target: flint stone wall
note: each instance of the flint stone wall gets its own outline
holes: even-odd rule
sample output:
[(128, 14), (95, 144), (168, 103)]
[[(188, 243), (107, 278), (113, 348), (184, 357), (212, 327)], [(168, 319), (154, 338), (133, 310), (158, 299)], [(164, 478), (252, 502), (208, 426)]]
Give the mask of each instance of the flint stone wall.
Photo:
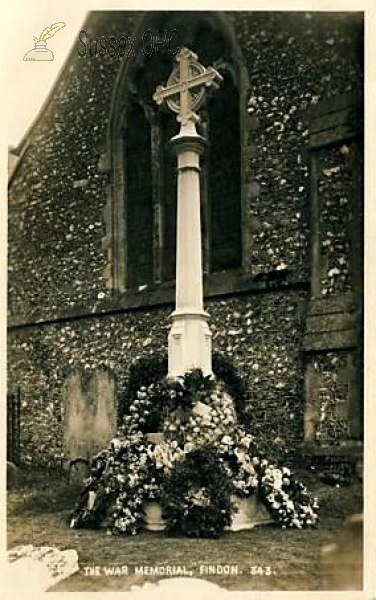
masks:
[[(293, 449), (303, 439), (305, 401), (310, 404), (305, 426), (312, 441), (316, 435), (310, 416), (317, 420), (323, 401), (330, 419), (344, 421), (343, 406), (333, 407), (340, 389), (351, 395), (351, 386), (337, 383), (338, 366), (355, 359), (342, 356), (361, 346), (358, 333), (344, 335), (345, 324), (337, 316), (339, 335), (323, 332), (328, 340), (336, 339), (336, 346), (319, 342), (314, 306), (309, 307), (312, 269), (309, 247), (312, 233), (310, 127), (313, 109), (327, 98), (328, 102), (363, 89), (363, 26), (361, 13), (227, 12), (248, 75), (246, 136), (248, 194), (243, 225), (251, 259), (244, 277), (206, 282), (206, 305), (212, 316), (213, 349), (226, 355), (246, 378), (253, 394), (250, 408), (256, 436)], [(9, 275), (8, 298), (9, 324), (8, 389), (21, 386), (21, 446), (23, 463), (51, 465), (65, 452), (64, 431), (74, 431), (65, 394), (78, 372), (93, 377), (108, 368), (116, 382), (115, 401), (125, 386), (130, 364), (138, 358), (165, 350), (173, 299), (173, 287), (118, 296), (109, 288), (108, 235), (105, 216), (109, 198), (108, 131), (112, 96), (121, 59), (111, 57), (79, 59), (75, 46), (47, 105), (22, 148), (23, 157), (13, 174), (9, 196)], [(347, 310), (342, 293), (360, 298), (359, 280), (348, 256), (355, 246), (349, 232), (349, 213), (343, 200), (342, 159), (346, 178), (350, 147), (340, 145), (336, 152), (321, 150), (323, 173), (319, 173), (320, 197), (324, 211), (321, 217), (328, 243), (324, 248), (329, 258), (322, 262), (320, 292), (338, 298), (338, 314)], [(93, 12), (84, 26), (90, 36), (132, 36), (143, 13)], [(331, 433), (340, 430), (334, 425), (324, 425), (320, 434), (331, 442)], [(359, 215), (363, 196), (359, 193), (354, 211)], [(325, 395), (316, 395), (319, 383), (324, 381)], [(314, 388), (304, 378), (307, 365)], [(288, 276), (273, 280), (280, 268)], [(359, 394), (361, 377), (353, 376)], [(77, 400), (83, 392), (76, 381)], [(76, 443), (72, 432), (68, 446)], [(317, 360), (316, 352), (325, 355)]]

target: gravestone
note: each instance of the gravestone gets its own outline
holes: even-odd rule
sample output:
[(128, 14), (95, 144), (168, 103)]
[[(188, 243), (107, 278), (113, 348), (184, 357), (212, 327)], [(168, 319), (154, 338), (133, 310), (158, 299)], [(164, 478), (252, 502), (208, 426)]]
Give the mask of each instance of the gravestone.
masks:
[(85, 480), (90, 476), (90, 470), (89, 461), (85, 458), (78, 457), (78, 458), (71, 460), (69, 464), (68, 477), (68, 482), (74, 484), (83, 484)]
[(65, 386), (65, 418), (64, 425), (65, 457), (71, 461), (78, 458), (88, 459), (104, 448), (115, 434), (116, 426), (115, 381), (108, 371), (99, 370), (88, 376), (77, 372), (70, 375)]

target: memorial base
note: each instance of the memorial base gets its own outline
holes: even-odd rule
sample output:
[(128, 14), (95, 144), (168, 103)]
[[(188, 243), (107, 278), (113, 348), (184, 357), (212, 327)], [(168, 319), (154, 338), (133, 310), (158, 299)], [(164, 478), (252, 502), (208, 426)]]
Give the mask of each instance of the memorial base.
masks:
[(163, 531), (165, 528), (165, 524), (162, 518), (162, 505), (155, 501), (151, 501), (146, 504), (144, 508), (145, 516), (145, 528), (150, 531)]
[(232, 524), (227, 529), (234, 532), (244, 530), (248, 530), (260, 525), (270, 524), (274, 521), (266, 508), (261, 502), (256, 495), (246, 498), (235, 496), (231, 497), (236, 507), (236, 511), (233, 515)]
[(177, 377), (183, 375), (188, 371), (194, 369), (201, 369), (204, 375), (212, 374), (211, 357), (211, 333), (207, 323), (209, 316), (205, 311), (193, 310), (191, 311), (174, 311), (171, 316), (172, 324), (168, 340), (168, 353), (169, 377)]
[[(273, 519), (265, 507), (256, 496), (245, 498), (233, 496), (232, 500), (236, 508), (235, 508), (232, 519), (232, 524), (225, 529), (234, 532), (253, 529), (254, 527), (273, 523)], [(146, 504), (144, 508), (145, 516), (145, 529), (149, 531), (163, 531), (166, 527), (165, 523), (162, 518), (162, 505), (155, 501), (151, 501)]]

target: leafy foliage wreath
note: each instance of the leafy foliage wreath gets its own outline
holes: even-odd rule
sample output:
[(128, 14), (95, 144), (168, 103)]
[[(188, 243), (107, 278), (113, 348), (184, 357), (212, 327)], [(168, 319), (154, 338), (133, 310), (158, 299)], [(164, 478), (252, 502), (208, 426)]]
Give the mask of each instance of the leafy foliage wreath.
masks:
[(162, 497), (163, 515), (169, 531), (186, 535), (190, 537), (217, 538), (222, 534), (226, 526), (230, 525), (232, 510), (231, 501), (232, 483), (221, 462), (216, 450), (213, 446), (208, 445), (191, 452), (175, 464), (166, 483)]
[(254, 438), (245, 428), (249, 398), (244, 382), (226, 358), (216, 357), (212, 362), (217, 378), (205, 377), (200, 370), (189, 371), (182, 377), (174, 379), (166, 377), (167, 363), (164, 356), (140, 361), (132, 367), (127, 389), (121, 404), (122, 417), (118, 435), (93, 461), (93, 471), (72, 515), (70, 527), (97, 527), (103, 524), (113, 533), (135, 534), (142, 528), (144, 519), (144, 504), (152, 499), (163, 504), (163, 515), (169, 531), (196, 537), (219, 537), (230, 523), (233, 511), (231, 495), (247, 497), (256, 493), (282, 527), (296, 527), (315, 526), (318, 518), (318, 503), (287, 467), (280, 467), (265, 458)]
[[(128, 384), (118, 402), (118, 425), (122, 426), (124, 418), (129, 412), (130, 407), (137, 401), (137, 395), (142, 388), (147, 388), (153, 384), (156, 389), (155, 400), (151, 411), (140, 428), (145, 433), (158, 431), (163, 417), (162, 412), (168, 402), (169, 390), (173, 385), (171, 381), (166, 381), (168, 363), (166, 354), (144, 358), (131, 365), (129, 375)], [(250, 395), (244, 380), (238, 373), (233, 364), (223, 355), (214, 352), (212, 361), (213, 372), (217, 380), (223, 384), (227, 392), (233, 399), (239, 420), (247, 430), (250, 426)], [(195, 392), (200, 390), (195, 388), (200, 387), (200, 380), (194, 381), (194, 375), (185, 381), (186, 387), (190, 390), (187, 398), (185, 394), (185, 399), (189, 405)], [(209, 381), (206, 381), (206, 388), (210, 386)], [(180, 402), (184, 404), (184, 399)]]

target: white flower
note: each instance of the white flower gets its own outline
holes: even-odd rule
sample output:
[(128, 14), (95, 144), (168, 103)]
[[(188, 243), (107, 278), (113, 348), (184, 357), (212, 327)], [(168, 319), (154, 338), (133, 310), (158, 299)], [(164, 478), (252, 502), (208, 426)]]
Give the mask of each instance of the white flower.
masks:
[(253, 440), (252, 436), (250, 435), (245, 435), (240, 441), (241, 444), (248, 449)]
[(234, 442), (233, 441), (230, 436), (226, 435), (222, 438), (221, 442), (224, 444), (229, 445), (233, 445)]
[(119, 450), (121, 446), (121, 442), (120, 442), (119, 438), (113, 438), (111, 441), (111, 443), (113, 447), (115, 450)]
[(300, 529), (302, 528), (302, 525), (298, 518), (294, 518), (291, 523), (291, 524)]

